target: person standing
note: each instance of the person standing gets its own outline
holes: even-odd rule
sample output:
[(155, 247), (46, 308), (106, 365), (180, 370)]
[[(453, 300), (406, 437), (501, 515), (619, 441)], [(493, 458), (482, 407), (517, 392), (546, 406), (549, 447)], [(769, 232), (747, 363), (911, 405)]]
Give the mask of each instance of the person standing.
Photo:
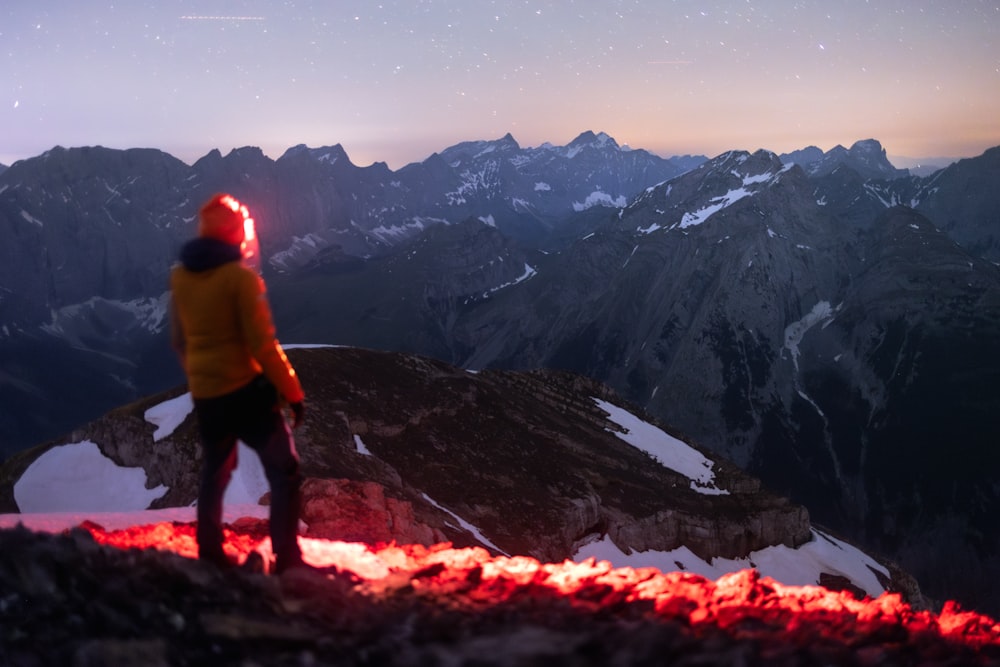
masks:
[(198, 558), (227, 568), (235, 565), (223, 551), (223, 497), (237, 463), (238, 439), (258, 454), (271, 490), (269, 525), (276, 574), (297, 567), (305, 567), (297, 538), (301, 479), (298, 455), (282, 407), (290, 407), (293, 429), (303, 422), (305, 395), (295, 371), (277, 340), (263, 278), (243, 261), (249, 231), (253, 240), (253, 221), (246, 207), (229, 194), (217, 194), (200, 208), (198, 237), (185, 243), (180, 252), (180, 262), (171, 269), (171, 343), (180, 358), (192, 397), (201, 440), (203, 456), (197, 511)]

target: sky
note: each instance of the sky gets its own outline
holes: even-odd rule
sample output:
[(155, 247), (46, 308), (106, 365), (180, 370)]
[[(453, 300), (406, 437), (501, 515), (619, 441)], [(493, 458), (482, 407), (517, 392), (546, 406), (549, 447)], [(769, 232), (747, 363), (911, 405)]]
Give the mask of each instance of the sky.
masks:
[(890, 156), (971, 158), (1000, 143), (1000, 1), (994, 0), (458, 0), (169, 0), (85, 0), (9, 0), (0, 12), (0, 164), (35, 156), (55, 146), (157, 147), (190, 164), (209, 152), (256, 145), (275, 160), (289, 147), (341, 145), (359, 167), (381, 160), (394, 170), (462, 141), (499, 138), (510, 132), (523, 147), (566, 144), (583, 131), (607, 132), (621, 144), (668, 156), (764, 148), (782, 153), (813, 145), (825, 150), (871, 137), (880, 140)]
[[(94, 442), (84, 441), (54, 446), (32, 462), (14, 485), (14, 498), (22, 514), (0, 514), (0, 529), (22, 524), (34, 530), (60, 532), (91, 520), (108, 531), (173, 521), (188, 523), (195, 521), (195, 507), (184, 507), (148, 510), (150, 503), (170, 490), (163, 486), (148, 488), (144, 469), (120, 466), (103, 454)], [(727, 574), (749, 568), (788, 586), (818, 586), (821, 571), (845, 576), (874, 598), (885, 592), (874, 571), (890, 576), (883, 566), (852, 546), (814, 529), (812, 541), (795, 549), (779, 545), (751, 553), (745, 558), (703, 560), (684, 546), (670, 551), (622, 552), (607, 536), (584, 546), (573, 557), (578, 563), (591, 557), (618, 567), (654, 567), (663, 572), (677, 571), (679, 563), (685, 570), (714, 580)], [(711, 461), (685, 443), (609, 402), (593, 399), (623, 431), (616, 434), (626, 442), (650, 454), (658, 463), (688, 476), (694, 489), (710, 495), (728, 493), (715, 487)], [(258, 457), (241, 442), (238, 451), (238, 464), (224, 498), (224, 520), (230, 523), (241, 517), (267, 518), (268, 508), (257, 501), (269, 489)], [(154, 443), (170, 435), (194, 409), (189, 393), (148, 408), (144, 418), (155, 426)], [(305, 559), (315, 565), (329, 565), (325, 558), (332, 553), (358, 553), (357, 549), (342, 545), (330, 548), (329, 541), (300, 538)], [(457, 526), (471, 533), (481, 543), (503, 553), (482, 531), (424, 493), (424, 499), (452, 516)], [(374, 456), (358, 435), (353, 437), (360, 454)]]

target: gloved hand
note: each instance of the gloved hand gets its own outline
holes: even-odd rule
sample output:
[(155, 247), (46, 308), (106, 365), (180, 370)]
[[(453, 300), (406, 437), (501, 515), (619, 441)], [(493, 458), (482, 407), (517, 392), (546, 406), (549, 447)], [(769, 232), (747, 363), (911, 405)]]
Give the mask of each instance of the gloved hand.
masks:
[(293, 429), (297, 429), (304, 421), (304, 413), (305, 411), (304, 402), (300, 401), (289, 404), (293, 416), (292, 427)]

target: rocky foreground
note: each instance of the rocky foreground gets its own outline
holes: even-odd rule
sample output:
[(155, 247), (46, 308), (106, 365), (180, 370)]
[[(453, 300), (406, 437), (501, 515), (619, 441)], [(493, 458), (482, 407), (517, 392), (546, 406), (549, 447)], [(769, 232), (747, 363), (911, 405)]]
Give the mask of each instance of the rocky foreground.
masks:
[(301, 538), (306, 559), (329, 573), (289, 572), (277, 577), (265, 573), (269, 552), (265, 522), (247, 519), (230, 526), (226, 548), (247, 564), (227, 572), (194, 560), (194, 525), (163, 523), (111, 532), (90, 523), (60, 535), (33, 532), (22, 527), (0, 531), (0, 664), (15, 666), (56, 665), (593, 665), (1000, 665), (1000, 626), (991, 619), (946, 605), (940, 614), (914, 610), (893, 593), (869, 600), (819, 587), (787, 587), (748, 570), (710, 581), (692, 574), (614, 568), (603, 562), (544, 564), (530, 557), (493, 557), (485, 549), (361, 544)]

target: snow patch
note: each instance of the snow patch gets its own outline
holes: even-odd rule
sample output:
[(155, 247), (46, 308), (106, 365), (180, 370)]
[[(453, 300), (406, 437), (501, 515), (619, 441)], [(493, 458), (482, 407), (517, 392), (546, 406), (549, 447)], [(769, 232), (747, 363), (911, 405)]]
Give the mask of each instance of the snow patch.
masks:
[(454, 518), (459, 524), (461, 528), (471, 533), (482, 543), (488, 546), (501, 554), (509, 556), (509, 554), (498, 547), (483, 534), (481, 530), (468, 522), (450, 510), (442, 506), (425, 493), (421, 493), (422, 497), (433, 506)]
[(34, 217), (26, 211), (22, 209), (20, 212), (21, 217), (25, 220), (40, 227), (44, 226), (42, 221)]
[(155, 443), (162, 439), (171, 435), (193, 410), (193, 400), (191, 394), (188, 392), (150, 408), (144, 413), (144, 419), (157, 427), (152, 436)]
[(365, 445), (359, 435), (356, 434), (352, 437), (355, 443), (356, 449), (360, 454), (367, 456), (373, 456), (373, 454)]
[(830, 303), (826, 301), (820, 301), (804, 316), (799, 320), (787, 326), (784, 332), (784, 349), (790, 352), (797, 373), (798, 369), (799, 345), (807, 332), (816, 325), (822, 323), (825, 327), (833, 318), (837, 309), (832, 308)]
[(405, 239), (410, 237), (434, 224), (449, 224), (448, 219), (419, 216), (414, 216), (410, 221), (400, 225), (395, 225), (389, 226), (381, 225), (372, 229), (368, 233), (383, 241), (390, 241), (398, 239)]
[(706, 221), (709, 217), (731, 205), (743, 198), (754, 194), (745, 188), (731, 190), (724, 195), (710, 200), (709, 205), (692, 213), (690, 212), (684, 214), (679, 226), (682, 229), (698, 225)]
[(820, 584), (820, 576), (824, 573), (843, 576), (874, 598), (886, 592), (874, 572), (879, 572), (888, 577), (889, 573), (882, 565), (859, 550), (816, 529), (811, 529), (813, 539), (797, 548), (779, 545), (752, 552), (747, 557), (734, 559), (716, 558), (705, 561), (683, 546), (669, 551), (648, 551), (624, 553), (607, 536), (583, 546), (573, 555), (573, 560), (579, 562), (587, 558), (608, 561), (615, 567), (655, 568), (664, 573), (680, 570), (697, 574), (711, 580), (745, 569), (755, 569), (763, 576), (771, 578), (788, 586), (814, 586)]
[(145, 470), (140, 467), (122, 468), (104, 454), (94, 442), (84, 441), (53, 447), (32, 462), (14, 485), (14, 500), (22, 513), (43, 512), (54, 512), (70, 510), (83, 512), (130, 511), (147, 509), (150, 503), (166, 493), (169, 489), (162, 485), (152, 489), (146, 488), (147, 478)]
[[(224, 496), (224, 506), (258, 505), (260, 499), (269, 489), (264, 470), (257, 454), (242, 441), (237, 442), (237, 464)], [(144, 419), (158, 427), (153, 435), (154, 443), (171, 435), (193, 410), (193, 401), (189, 392), (150, 407), (144, 414)], [(63, 499), (59, 502), (75, 508), (71, 500)], [(286, 345), (285, 349), (310, 346)]]
[(601, 206), (617, 208), (625, 207), (627, 203), (625, 196), (621, 195), (616, 198), (602, 191), (594, 191), (582, 202), (574, 202), (572, 205), (574, 210), (578, 212), (586, 210), (595, 206)]
[(888, 208), (902, 204), (899, 195), (896, 193), (886, 191), (880, 187), (869, 182), (864, 184), (864, 188), (885, 207)]
[(518, 284), (527, 280), (537, 274), (537, 270), (526, 263), (524, 265), (524, 273), (514, 280), (500, 285), (490, 289), (483, 293), (483, 299), (494, 293), (511, 286)]
[(631, 259), (635, 254), (639, 247), (637, 244), (633, 249), (629, 256), (625, 261), (622, 266), (623, 270), (628, 265)]
[(691, 489), (707, 495), (728, 495), (729, 491), (716, 487), (714, 477), (713, 462), (685, 443), (613, 404), (598, 398), (592, 397), (598, 407), (609, 415), (609, 420), (621, 427), (624, 431), (612, 431), (615, 435), (629, 444), (645, 452), (662, 465), (689, 478)]

